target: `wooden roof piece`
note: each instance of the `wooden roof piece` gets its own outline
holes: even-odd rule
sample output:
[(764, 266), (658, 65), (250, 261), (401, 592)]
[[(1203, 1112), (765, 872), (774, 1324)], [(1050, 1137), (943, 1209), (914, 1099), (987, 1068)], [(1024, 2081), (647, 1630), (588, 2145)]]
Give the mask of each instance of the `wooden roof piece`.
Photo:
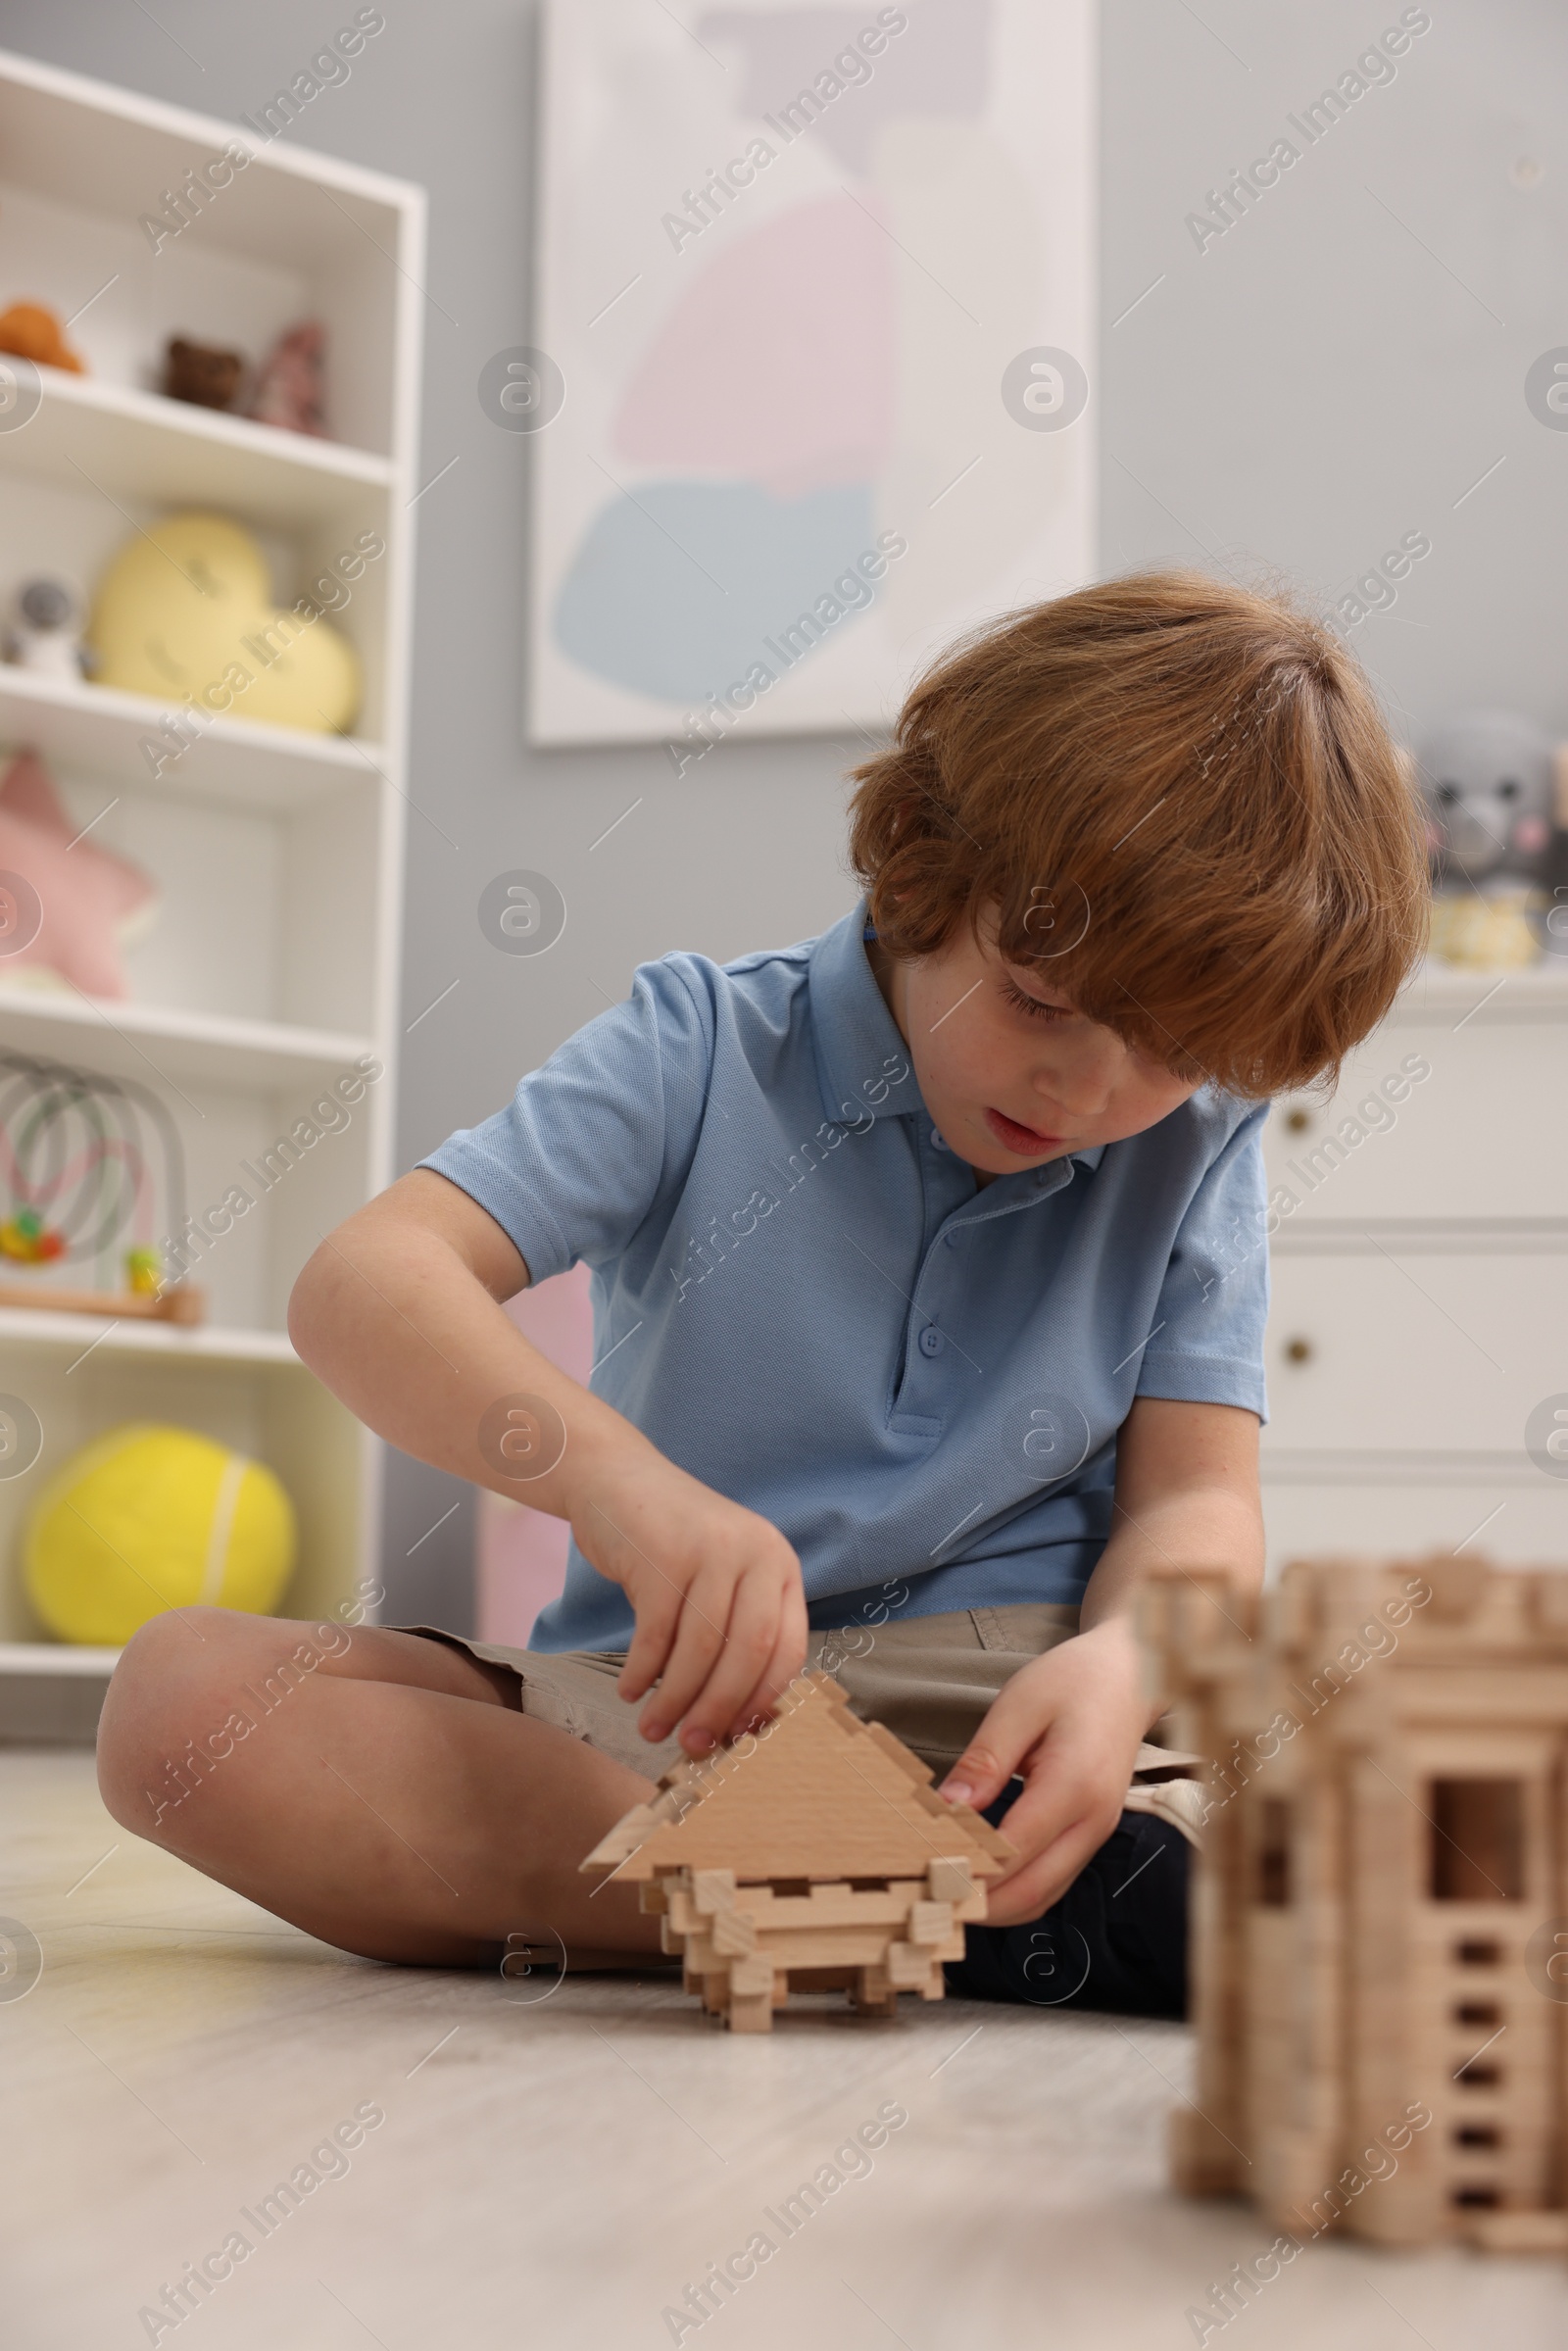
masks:
[(774, 1721), (755, 1739), (703, 1759), (683, 1760), (666, 1773), (652, 1803), (632, 1807), (586, 1858), (581, 1869), (612, 1869), (625, 1882), (647, 1881), (680, 1868), (728, 1870), (742, 1884), (774, 1880), (908, 1879), (923, 1877), (933, 1859), (963, 1857), (975, 1881), (999, 1877), (1015, 1853), (1007, 1840), (967, 1805), (952, 1804), (934, 1792), (931, 1769), (881, 1725), (862, 1723), (849, 1708), (847, 1691), (824, 1672), (805, 1675), (785, 1693)]

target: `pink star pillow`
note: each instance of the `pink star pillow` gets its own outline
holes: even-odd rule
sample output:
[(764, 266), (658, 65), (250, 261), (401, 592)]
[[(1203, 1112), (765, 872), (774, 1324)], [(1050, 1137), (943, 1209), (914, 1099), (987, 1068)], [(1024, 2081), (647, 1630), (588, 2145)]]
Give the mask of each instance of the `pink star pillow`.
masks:
[(0, 981), (49, 972), (89, 995), (122, 1000), (128, 992), (119, 951), (126, 934), (143, 926), (155, 909), (157, 895), (153, 882), (139, 869), (79, 834), (62, 808), (48, 770), (35, 754), (24, 751), (15, 758), (0, 784)]

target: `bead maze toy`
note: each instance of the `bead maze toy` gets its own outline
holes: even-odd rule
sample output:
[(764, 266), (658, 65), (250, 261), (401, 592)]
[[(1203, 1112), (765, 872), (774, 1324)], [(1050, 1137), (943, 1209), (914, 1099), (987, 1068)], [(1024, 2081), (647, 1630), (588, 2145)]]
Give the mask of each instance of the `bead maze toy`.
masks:
[[(0, 1191), (7, 1200), (0, 1218), (0, 1267), (27, 1269), (24, 1279), (0, 1279), (0, 1304), (191, 1324), (204, 1318), (204, 1295), (190, 1284), (167, 1282), (162, 1252), (153, 1243), (161, 1177), (166, 1232), (179, 1230), (184, 1214), (184, 1167), (179, 1138), (167, 1107), (140, 1084), (0, 1051)], [(103, 1288), (74, 1288), (49, 1278), (52, 1268), (88, 1263), (96, 1269)], [(118, 1270), (124, 1286), (109, 1288)]]
[(1240, 1597), (1222, 1576), (1152, 1577), (1141, 1597), (1142, 1630), (1190, 1743), (1217, 1762), (1197, 1879), (1194, 1952), (1199, 2069), (1192, 2102), (1173, 2116), (1173, 2175), (1186, 2193), (1251, 2195), (1269, 2222), (1303, 2241), (1330, 2229), (1397, 2247), (1456, 2241), (1506, 2252), (1568, 2250), (1568, 1573), (1438, 1556), (1388, 1565), (1353, 1559), (1293, 1564), (1262, 1601)]
[(810, 1673), (791, 1687), (769, 1726), (706, 1759), (681, 1761), (664, 1776), (653, 1800), (626, 1813), (580, 1865), (641, 1886), (641, 1909), (661, 1915), (662, 1948), (684, 1955), (684, 1986), (734, 2031), (765, 2033), (792, 1991), (847, 1990), (861, 2014), (892, 2016), (901, 1990), (934, 2001), (944, 1996), (943, 1962), (964, 1956), (963, 1923), (985, 1917), (985, 1887), (1014, 1856), (1010, 1843), (968, 1806), (947, 1802), (931, 1788), (932, 1770), (883, 1727), (855, 1717), (843, 1688), (826, 1673)]

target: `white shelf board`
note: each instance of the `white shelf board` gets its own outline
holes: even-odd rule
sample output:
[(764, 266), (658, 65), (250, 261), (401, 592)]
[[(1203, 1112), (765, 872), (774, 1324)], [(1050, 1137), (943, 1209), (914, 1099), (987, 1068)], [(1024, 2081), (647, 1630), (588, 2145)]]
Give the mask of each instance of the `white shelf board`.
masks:
[[(177, 706), (89, 682), (49, 677), (0, 662), (0, 743), (33, 749), (64, 766), (112, 777), (118, 783), (155, 783), (165, 790), (190, 789), (220, 803), (285, 811), (353, 781), (380, 781), (389, 757), (379, 743), (220, 716), (200, 721)], [(184, 749), (162, 733), (167, 723), (189, 716), (195, 734)], [(149, 742), (171, 755), (159, 772), (144, 746)]]
[(39, 368), (41, 403), (27, 422), (0, 435), (0, 467), (54, 479), (76, 491), (182, 507), (218, 506), (262, 529), (310, 530), (342, 515), (364, 514), (367, 490), (384, 492), (394, 472), (389, 460), (334, 443), (53, 367)]
[(365, 1037), (87, 997), (77, 992), (6, 987), (0, 963), (0, 1047), (50, 1059), (84, 1054), (96, 1070), (149, 1082), (157, 1076), (214, 1083), (233, 1091), (305, 1087), (351, 1069), (358, 1057), (374, 1053), (371, 1041)]
[(126, 1352), (282, 1367), (306, 1371), (285, 1333), (213, 1326), (181, 1327), (165, 1322), (131, 1319), (107, 1322), (96, 1316), (37, 1308), (0, 1307), (0, 1346), (10, 1343), (82, 1356), (91, 1350), (96, 1353)]
[[(356, 252), (365, 238), (391, 237), (401, 218), (423, 200), (416, 185), (282, 139), (270, 143), (256, 130), (8, 51), (0, 53), (0, 148), (9, 177), (69, 205), (133, 218), (144, 208), (149, 190), (175, 184), (196, 156), (220, 150), (236, 135), (254, 150), (253, 159), (203, 226), (215, 246), (274, 264), (308, 241), (325, 252)], [(336, 190), (336, 202), (322, 207), (321, 190)]]
[(122, 1653), (120, 1647), (71, 1644), (41, 1638), (33, 1641), (0, 1641), (0, 1676), (20, 1674), (108, 1678)]

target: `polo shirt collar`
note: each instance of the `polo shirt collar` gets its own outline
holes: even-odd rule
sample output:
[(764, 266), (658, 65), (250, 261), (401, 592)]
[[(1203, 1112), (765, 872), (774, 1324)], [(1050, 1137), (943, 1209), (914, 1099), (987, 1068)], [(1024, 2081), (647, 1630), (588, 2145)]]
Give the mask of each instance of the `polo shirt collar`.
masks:
[(906, 1045), (882, 995), (865, 951), (864, 932), (869, 910), (863, 904), (814, 941), (808, 958), (812, 1037), (820, 1092), (826, 1118), (837, 1124), (856, 1123), (867, 1108), (881, 1116), (921, 1114), (924, 1108)]

